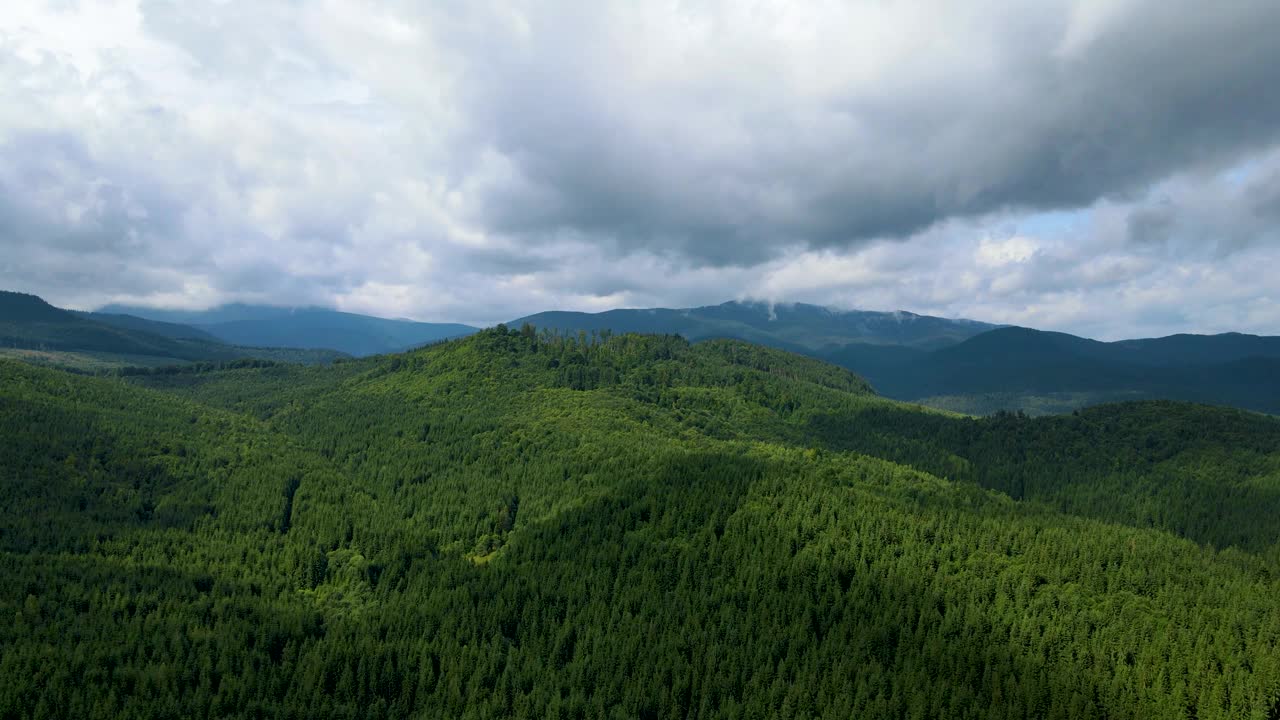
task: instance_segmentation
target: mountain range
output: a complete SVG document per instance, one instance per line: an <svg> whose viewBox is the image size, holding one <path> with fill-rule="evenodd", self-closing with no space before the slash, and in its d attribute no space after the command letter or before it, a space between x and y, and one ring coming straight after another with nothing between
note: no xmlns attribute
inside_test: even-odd
<svg viewBox="0 0 1280 720"><path fill-rule="evenodd" d="M945 347L996 327L992 324L971 320L954 320L905 312L845 311L801 303L787 304L731 301L718 305L684 309L624 309L595 313L552 311L522 317L507 324L514 326L524 324L570 332L608 329L620 333L628 332L677 334L694 341L710 338L733 338L811 354L824 348L855 343L928 349Z"/></svg>
<svg viewBox="0 0 1280 720"><path fill-rule="evenodd" d="M183 325L118 314L76 312L57 308L34 295L0 291L0 355L82 369L97 369L135 365L154 366L193 362L221 362L248 358L309 363L334 361L347 355L327 349L243 346L227 343L203 331Z"/></svg>
<svg viewBox="0 0 1280 720"><path fill-rule="evenodd" d="M1057 332L895 312L837 311L817 306L731 302L716 306L686 309L618 310L599 313L546 312L517 319L512 325L527 323L566 332L610 330L617 332L674 333L692 340L731 338L768 345L819 358L860 373L884 396L975 414L1015 409L1033 414L1058 413L1105 401L1147 398L1182 399L1280 413L1280 338L1230 333L1215 335L1174 335L1170 337L1102 342Z"/></svg>
<svg viewBox="0 0 1280 720"><path fill-rule="evenodd" d="M203 311L162 310L113 304L101 308L97 313L118 314L189 326L227 343L239 345L332 349L355 357L402 351L428 343L474 333L477 328L455 323L427 323L396 319L387 319L314 307L293 308L240 304L230 304Z"/></svg>
<svg viewBox="0 0 1280 720"><path fill-rule="evenodd" d="M562 334L643 333L680 335L694 342L718 338L743 340L815 357L860 373L884 396L980 416L1007 409L1035 414L1061 413L1106 401L1138 399L1181 399L1280 414L1280 337L1238 334L1190 335L1102 342L1063 333L901 312L841 311L813 305L731 302L696 308L621 309L598 313L551 311L518 318L505 324L516 329L526 324ZM62 311L33 296L0 293L0 344L10 352L40 353L51 362L94 367L226 360L245 357L315 362L393 352L475 332L474 326L386 319L317 308L285 308L236 304L200 311L159 310L112 305L91 313Z"/></svg>
<svg viewBox="0 0 1280 720"><path fill-rule="evenodd" d="M1021 410L1036 414L1062 412L1099 402L1146 398L1177 399L1235 406L1271 413L1280 412L1280 338L1231 333L1216 335L1177 335L1161 338L1100 342L1066 334L1010 326L983 333L951 346L927 352L905 347L880 348L854 344L825 348L814 355L862 374L884 395L974 414L985 414L1002 409Z"/></svg>

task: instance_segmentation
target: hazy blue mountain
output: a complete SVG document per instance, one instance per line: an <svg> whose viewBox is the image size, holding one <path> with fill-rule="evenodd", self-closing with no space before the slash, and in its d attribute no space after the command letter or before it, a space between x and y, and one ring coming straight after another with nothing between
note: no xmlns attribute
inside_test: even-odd
<svg viewBox="0 0 1280 720"><path fill-rule="evenodd" d="M327 348L357 356L394 352L436 341L471 334L477 329L467 325L447 323L427 323L396 319L386 319L314 307L298 308L232 304L202 311L157 310L147 308L111 305L102 308L99 312L124 313L158 321L190 325L223 341L234 344L296 348Z"/></svg>
<svg viewBox="0 0 1280 720"><path fill-rule="evenodd" d="M1167 398L1230 405L1273 413L1280 412L1280 338L1236 334L1210 335L1179 335L1162 338L1102 342L1062 333L1012 327L992 330L948 347L927 352L900 348L870 352L863 345L824 349L820 356L864 375L878 391L894 398L921 401L958 410L983 413L998 409L1059 411L1102 401L1141 398Z"/></svg>
<svg viewBox="0 0 1280 720"><path fill-rule="evenodd" d="M118 304L110 304L102 307L96 312L128 314L153 320L185 325L212 324L248 320L288 317L295 309L286 307L253 305L238 303L234 303L203 310L159 309Z"/></svg>
<svg viewBox="0 0 1280 720"><path fill-rule="evenodd" d="M124 315L75 312L58 308L33 295L0 291L0 350L3 354L52 364L89 369L129 365L158 365L200 361L218 362L249 358L299 362L329 362L345 355L331 350L299 350L290 348L246 347L226 343L198 329Z"/></svg>
<svg viewBox="0 0 1280 720"><path fill-rule="evenodd" d="M201 342L187 343L171 337L97 321L84 315L54 307L37 296L0 291L0 345L8 348L53 351L81 351L166 357L181 360L209 359L209 349Z"/></svg>
<svg viewBox="0 0 1280 720"><path fill-rule="evenodd" d="M129 330L135 330L175 339L194 339L222 343L222 341L206 331L188 325L147 319L132 315L94 312L71 311L78 316L90 320Z"/></svg>
<svg viewBox="0 0 1280 720"><path fill-rule="evenodd" d="M1037 356L1045 359L1069 355L1109 362L1145 366L1172 366L1218 364L1254 357L1280 357L1280 337L1259 336L1234 333L1211 335L1180 334L1159 338L1136 339L1104 342L1062 333L1019 327L1006 327L977 335L941 353L954 361L979 360L997 355L1025 359Z"/></svg>
<svg viewBox="0 0 1280 720"><path fill-rule="evenodd" d="M527 322L539 328L551 328L569 332L609 329L615 332L672 333L694 340L718 337L740 339L786 349L812 353L825 347L851 344L892 345L931 349L950 345L996 327L991 324L968 320L947 319L904 312L843 311L807 304L775 304L733 301L713 306L683 309L631 309L592 313L553 311L524 317L509 323L514 326Z"/></svg>

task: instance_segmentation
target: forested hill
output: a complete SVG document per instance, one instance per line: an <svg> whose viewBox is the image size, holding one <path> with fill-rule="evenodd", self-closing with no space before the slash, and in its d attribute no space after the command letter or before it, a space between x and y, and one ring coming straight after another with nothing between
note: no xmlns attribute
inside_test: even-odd
<svg viewBox="0 0 1280 720"><path fill-rule="evenodd" d="M713 338L735 338L806 354L846 367L866 377L879 392L893 398L974 414L990 414L1001 410L1024 411L1034 414L1061 413L1102 402L1133 399L1171 399L1227 405L1280 415L1280 338L1228 333L1216 335L1175 335L1169 337L1102 342L1063 333L895 312L842 311L810 305L731 302L701 308L616 310L598 313L544 312L518 320L567 332L611 330L615 332L674 333L695 341Z"/></svg>
<svg viewBox="0 0 1280 720"><path fill-rule="evenodd" d="M880 399L855 374L814 360L730 340L693 344L674 336L567 337L502 327L407 354L310 367L287 365L90 378L0 360L0 476L10 501L0 507L0 613L14 621L0 625L0 716L9 717L819 717L1268 718L1280 714L1280 421L1243 412L1175 403L1125 403L1058 418L963 418Z"/></svg>
<svg viewBox="0 0 1280 720"><path fill-rule="evenodd" d="M298 362L329 362L344 355L333 350L237 346L228 344L202 331L178 324L153 321L126 315L74 312L55 307L36 296L0 290L0 357L13 357L60 366L90 369L138 365L151 366L200 361L213 362L250 358Z"/></svg>

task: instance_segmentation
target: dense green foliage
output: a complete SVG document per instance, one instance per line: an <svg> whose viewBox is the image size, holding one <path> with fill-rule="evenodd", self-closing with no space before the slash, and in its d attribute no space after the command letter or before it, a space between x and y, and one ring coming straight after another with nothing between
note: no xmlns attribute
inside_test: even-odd
<svg viewBox="0 0 1280 720"><path fill-rule="evenodd" d="M257 362L96 379L0 360L0 477L7 499L0 518L0 627L0 717L837 717L1272 718L1280 716L1280 513L1280 421L1235 411L1170 403L1130 403L1047 420L1008 415L976 420L881 400L857 376L814 360L728 340L691 345L675 336L558 336L499 328L411 353L314 367Z"/></svg>
<svg viewBox="0 0 1280 720"><path fill-rule="evenodd" d="M958 419L909 411L905 406L886 405L866 410L856 418L838 414L812 418L813 436L824 439L828 447L866 452L957 480L971 482L1018 499L1045 502L1064 512L1142 528L1158 528L1218 548L1234 546L1280 559L1280 421L1243 411L1162 401L1097 406L1068 415L1037 418L1005 413L982 419Z"/></svg>

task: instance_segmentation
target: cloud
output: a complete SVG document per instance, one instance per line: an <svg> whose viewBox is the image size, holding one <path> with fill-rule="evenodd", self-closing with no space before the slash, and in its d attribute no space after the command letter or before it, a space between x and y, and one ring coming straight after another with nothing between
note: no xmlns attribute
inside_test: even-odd
<svg viewBox="0 0 1280 720"><path fill-rule="evenodd" d="M710 3L705 13L690 13L685 6L594 4L591 11L533 16L483 39L480 52L464 33L455 51L471 72L463 106L485 140L509 162L509 170L479 195L484 217L494 231L533 236L567 230L592 234L621 248L670 249L709 264L753 262L794 244L845 248L877 238L906 236L943 219L1014 209L1072 208L1135 191L1181 167L1225 162L1280 137L1280 98L1269 90L1280 53L1270 31L1280 19L1280 7L1263 1L1222 8L1185 3L1129 2L1101 11L1096 3L1052 3L1021 7L976 3L802 6L777 4L760 11Z"/></svg>
<svg viewBox="0 0 1280 720"><path fill-rule="evenodd" d="M1280 95L1272 91L1280 6L1261 0L1219 5L1148 0L1056 0L1024 6L990 2L873 3L594 2L347 3L97 0L52 3L12 0L0 22L0 283L82 308L110 300L193 306L235 300L312 304L427 319L492 322L551 307L677 306L748 297L955 314L1110 334L1148 329L1275 328L1274 293L1255 269L1280 261ZM1160 309L1190 296L1196 307L1161 313Z"/></svg>
<svg viewBox="0 0 1280 720"><path fill-rule="evenodd" d="M1036 253L1037 245L1033 239L1027 237L1017 236L1001 240L985 238L980 241L976 255L976 260L979 265L990 268L997 268L1004 267L1014 264L1027 262Z"/></svg>
<svg viewBox="0 0 1280 720"><path fill-rule="evenodd" d="M1134 245L1177 255L1207 252L1222 257L1256 246L1280 247L1280 150L1274 149L1257 155L1242 165L1217 173L1187 173L1175 175L1158 184L1147 199L1134 205L1127 213L1127 236Z"/></svg>

